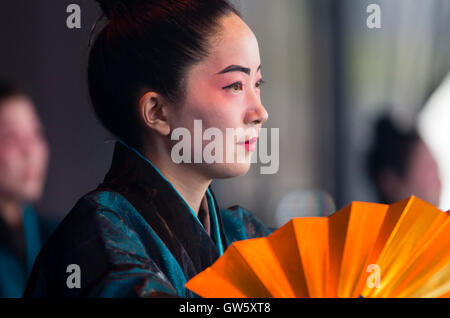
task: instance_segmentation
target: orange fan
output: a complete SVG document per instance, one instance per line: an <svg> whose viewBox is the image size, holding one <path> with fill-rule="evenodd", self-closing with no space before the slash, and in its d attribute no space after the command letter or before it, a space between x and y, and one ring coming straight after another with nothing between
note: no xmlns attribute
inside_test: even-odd
<svg viewBox="0 0 450 318"><path fill-rule="evenodd" d="M214 264L187 282L186 288L203 297L265 297L450 297L450 216L418 198L412 198L390 205L356 202L328 217L315 217L295 218L267 237L234 242Z"/></svg>

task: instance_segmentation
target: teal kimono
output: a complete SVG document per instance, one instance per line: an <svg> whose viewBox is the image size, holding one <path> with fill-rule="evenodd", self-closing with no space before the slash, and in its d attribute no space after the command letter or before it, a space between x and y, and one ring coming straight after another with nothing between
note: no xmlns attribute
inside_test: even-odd
<svg viewBox="0 0 450 318"><path fill-rule="evenodd" d="M14 298L21 297L23 293L34 262L42 246L42 244L49 236L56 226L56 222L54 222L38 218L31 205L25 205L22 213L23 231L20 233L15 233L8 228L1 220L0 225L0 298Z"/></svg>
<svg viewBox="0 0 450 318"><path fill-rule="evenodd" d="M248 211L238 206L220 210L211 188L206 193L198 217L170 182L160 173L156 167L136 150L120 141L115 147L112 165L103 182L98 188L81 198L39 253L23 297L196 297L193 293L185 289L184 285L191 278L213 264L229 245L234 241L265 236L271 231Z"/></svg>

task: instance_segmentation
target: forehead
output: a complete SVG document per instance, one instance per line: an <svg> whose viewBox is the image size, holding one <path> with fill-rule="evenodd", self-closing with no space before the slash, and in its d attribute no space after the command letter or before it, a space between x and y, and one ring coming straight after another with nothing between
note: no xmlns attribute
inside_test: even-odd
<svg viewBox="0 0 450 318"><path fill-rule="evenodd" d="M226 16L221 19L221 31L219 35L211 41L210 56L197 66L199 71L204 71L210 75L217 73L230 65L240 65L251 69L252 75L260 64L260 59L259 46L256 37L252 31L243 20L236 15L232 14Z"/></svg>
<svg viewBox="0 0 450 318"><path fill-rule="evenodd" d="M24 124L37 121L37 115L34 109L34 107L30 100L25 97L19 97L12 97L0 102L0 122L2 125L11 124L14 126L24 123Z"/></svg>

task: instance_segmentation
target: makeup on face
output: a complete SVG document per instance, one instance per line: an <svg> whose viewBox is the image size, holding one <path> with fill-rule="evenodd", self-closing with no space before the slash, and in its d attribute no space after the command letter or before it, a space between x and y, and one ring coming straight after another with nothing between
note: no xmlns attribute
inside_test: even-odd
<svg viewBox="0 0 450 318"><path fill-rule="evenodd" d="M244 146L246 150L250 152L254 152L256 149L256 145L258 138L259 137L255 137L250 139L249 139L242 143L239 143L239 145Z"/></svg>
<svg viewBox="0 0 450 318"><path fill-rule="evenodd" d="M251 72L251 69L240 65L230 65L215 75L221 75L234 72L238 72L248 75L246 76L250 76ZM244 82L240 81L237 81L229 85L222 87L222 89L227 90L231 90L234 92L238 93L238 92L243 90L245 86ZM264 83L264 79L263 81L261 77L256 83L255 85L259 90ZM261 65L258 66L256 73L258 73L261 69Z"/></svg>

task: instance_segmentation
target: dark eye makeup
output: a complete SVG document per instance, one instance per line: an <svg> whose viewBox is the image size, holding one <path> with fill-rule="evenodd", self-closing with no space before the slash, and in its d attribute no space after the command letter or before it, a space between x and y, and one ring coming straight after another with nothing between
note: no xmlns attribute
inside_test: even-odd
<svg viewBox="0 0 450 318"><path fill-rule="evenodd" d="M240 82L236 82L228 86L222 88L225 90L229 89L242 90L243 88L243 83L239 81ZM262 79L261 79L256 83L256 87L259 88L260 88L264 85L265 81Z"/></svg>

